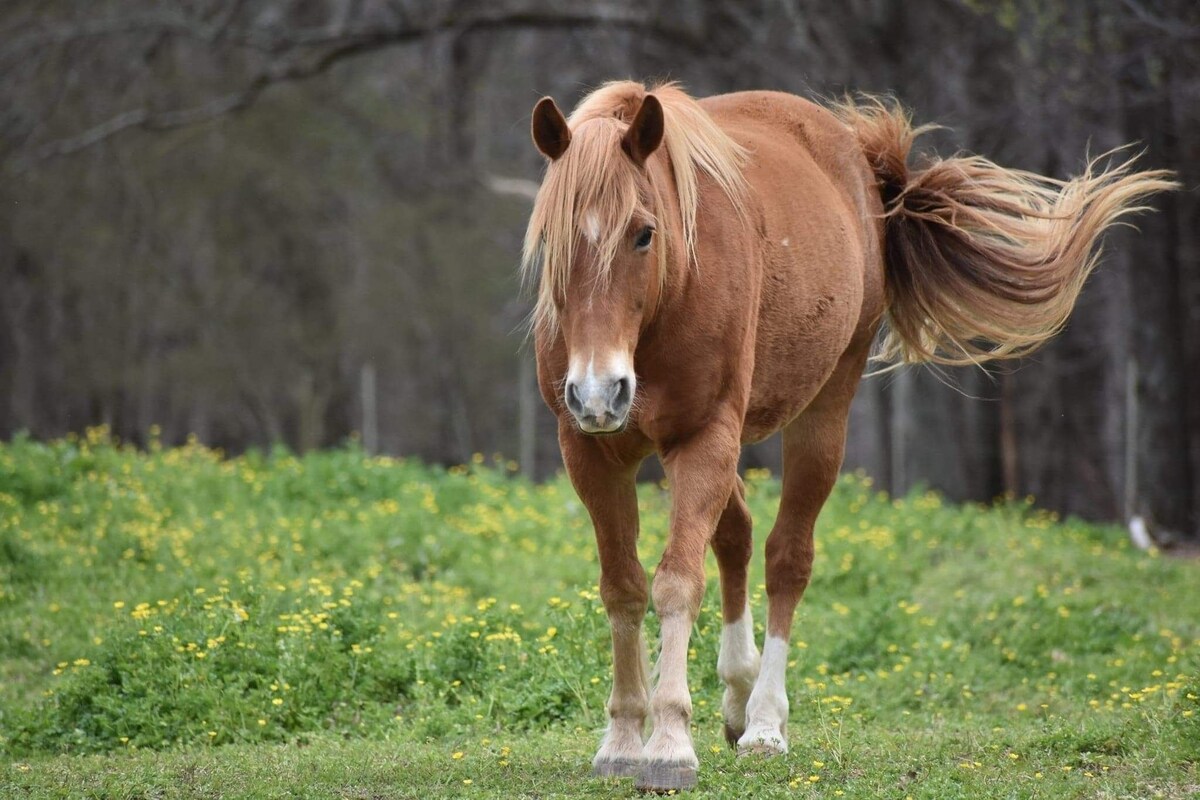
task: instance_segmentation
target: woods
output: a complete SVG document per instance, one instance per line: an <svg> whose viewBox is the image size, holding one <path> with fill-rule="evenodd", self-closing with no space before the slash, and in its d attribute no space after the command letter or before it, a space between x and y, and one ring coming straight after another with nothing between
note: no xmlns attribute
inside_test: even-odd
<svg viewBox="0 0 1200 800"><path fill-rule="evenodd" d="M1132 141L1144 167L1175 169L1184 190L1154 200L1155 210L1115 236L1064 333L1030 360L993 369L911 369L868 378L860 389L851 426L847 468L865 468L878 486L898 493L924 483L960 500L1032 494L1040 505L1095 520L1145 516L1160 539L1200 536L1200 64L1200 8L1187 0L1076 2L1045 0L853 0L833 6L808 0L627 2L303 0L213 0L170 4L117 0L88 4L15 0L0 13L0 393L0 435L53 436L103 422L124 439L145 443L155 425L168 443L188 437L235 451L282 442L301 451L332 444L360 431L368 450L462 463L477 452L505 454L539 477L558 468L553 419L539 404L523 325L531 303L514 269L541 160L528 141L528 110L546 93L566 107L603 80L628 76L678 78L696 95L760 87L828 97L853 89L895 93L921 121L945 124L924 145L946 156L960 149L1063 179L1082 170L1086 159ZM777 443L748 451L747 465L777 467Z"/></svg>

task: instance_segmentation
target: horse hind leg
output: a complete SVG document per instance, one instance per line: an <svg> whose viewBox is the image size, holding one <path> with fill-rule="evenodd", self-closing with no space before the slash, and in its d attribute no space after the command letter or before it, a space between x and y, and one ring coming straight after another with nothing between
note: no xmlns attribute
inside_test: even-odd
<svg viewBox="0 0 1200 800"><path fill-rule="evenodd" d="M726 741L734 748L745 731L747 703L759 672L760 658L754 637L753 620L748 598L748 566L752 554L751 517L745 502L744 485L739 478L719 521L712 542L720 573L723 625L717 668L719 676L725 686L722 708Z"/></svg>
<svg viewBox="0 0 1200 800"><path fill-rule="evenodd" d="M813 532L816 519L835 483L842 462L849 405L862 367L861 360L850 360L803 414L783 429L783 491L777 519L766 543L766 584L768 600L768 619L760 669L747 705L747 728L738 741L738 753L781 754L787 752L787 725L789 705L786 683L789 642L795 609L810 580L814 553Z"/></svg>

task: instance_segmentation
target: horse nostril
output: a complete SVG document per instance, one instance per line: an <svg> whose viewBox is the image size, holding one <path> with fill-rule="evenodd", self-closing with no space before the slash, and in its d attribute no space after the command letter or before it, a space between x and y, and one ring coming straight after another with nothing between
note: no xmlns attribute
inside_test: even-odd
<svg viewBox="0 0 1200 800"><path fill-rule="evenodd" d="M630 392L630 381L626 378L622 378L616 381L615 388L612 398L612 405L614 409L619 409L627 405L631 401Z"/></svg>
<svg viewBox="0 0 1200 800"><path fill-rule="evenodd" d="M576 415L582 414L583 410L583 405L579 397L577 386L574 382L568 382L566 389L566 403L569 410Z"/></svg>

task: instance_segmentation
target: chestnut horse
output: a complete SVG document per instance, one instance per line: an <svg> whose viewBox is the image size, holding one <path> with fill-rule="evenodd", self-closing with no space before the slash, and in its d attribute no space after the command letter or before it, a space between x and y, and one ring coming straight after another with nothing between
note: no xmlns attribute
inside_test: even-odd
<svg viewBox="0 0 1200 800"><path fill-rule="evenodd" d="M814 523L842 464L849 407L880 326L887 321L880 356L891 361L957 364L1024 355L1061 329L1097 256L1100 234L1148 194L1171 186L1166 173L1093 168L1067 183L1002 168L980 157L926 159L918 169L906 166L916 130L900 108L872 98L827 108L781 92L746 92L695 100L676 86L616 82L592 92L566 120L550 97L538 102L532 118L533 141L549 162L526 235L524 269L539 279L534 325L539 383L544 400L557 415L560 447L568 474L593 522L601 566L600 592L611 623L613 668L608 727L593 764L597 774L637 776L639 788L661 791L694 786L698 764L690 736L691 703L686 678L689 635L705 590L704 559L710 545L719 565L724 628L716 667L725 687L722 709L727 740L742 753L785 753L788 709L785 675L793 613L811 577ZM746 589L752 527L737 469L740 447L783 430L782 496L776 522L766 542L767 634L759 657ZM640 463L653 452L661 458L672 494L669 538L649 591L636 549L639 524L635 477ZM650 690L642 622L651 598L662 626L657 685ZM648 711L654 730L643 742Z"/></svg>

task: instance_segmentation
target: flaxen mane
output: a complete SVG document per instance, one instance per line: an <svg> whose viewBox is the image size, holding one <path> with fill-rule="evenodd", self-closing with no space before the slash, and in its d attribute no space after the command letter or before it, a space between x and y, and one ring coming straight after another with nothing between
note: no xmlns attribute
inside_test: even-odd
<svg viewBox="0 0 1200 800"><path fill-rule="evenodd" d="M566 288L576 242L585 224L594 228L599 281L604 281L630 220L637 214L653 222L666 242L666 228L679 223L689 262L695 260L695 224L699 195L699 173L704 172L740 210L745 184L741 169L747 153L724 133L700 106L675 83L659 84L648 90L643 84L624 81L607 83L584 98L570 116L571 142L564 155L550 163L537 196L525 238L522 269L528 281L541 272L534 317L535 325L553 328L557 323L553 297ZM655 210L664 207L659 198L643 196L638 187L638 168L624 155L619 143L646 94L651 92L662 103L665 118L664 144L671 163L680 211L681 220L660 219ZM660 279L665 279L667 247L660 247Z"/></svg>

